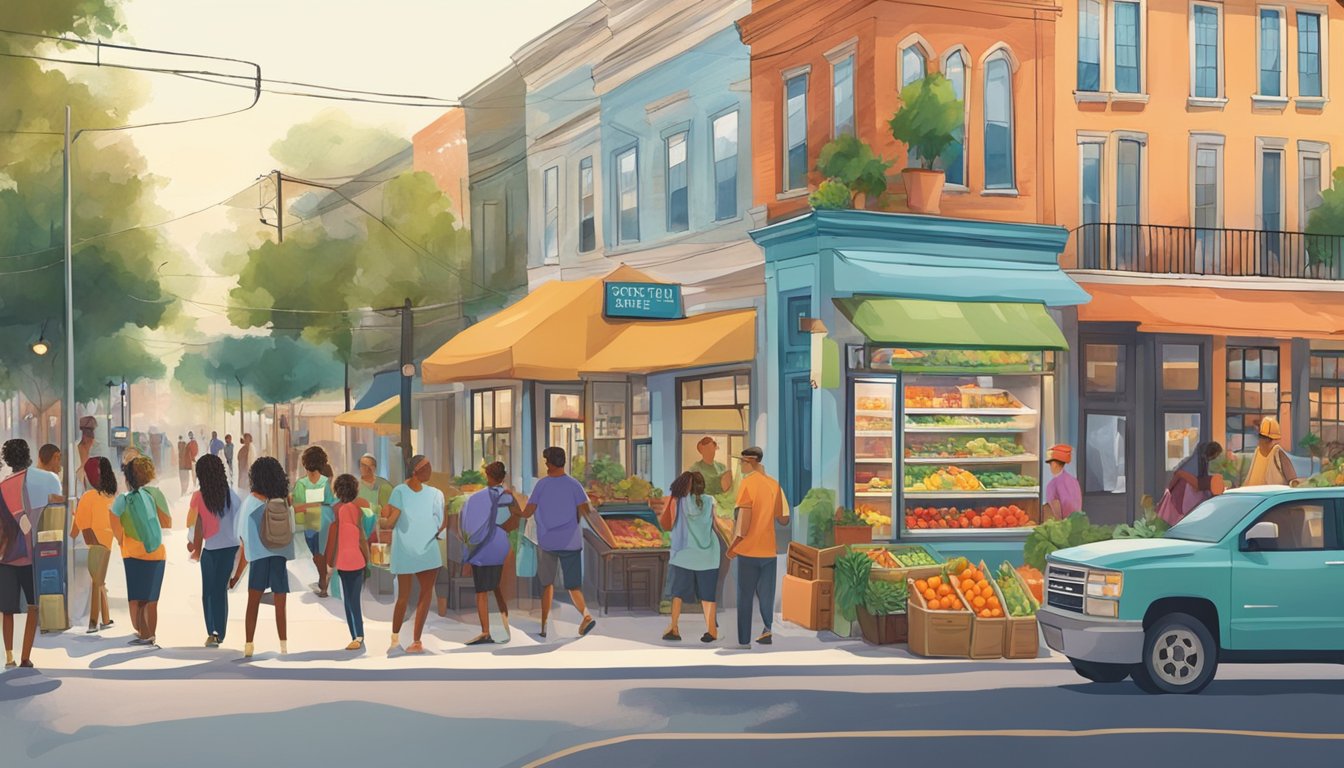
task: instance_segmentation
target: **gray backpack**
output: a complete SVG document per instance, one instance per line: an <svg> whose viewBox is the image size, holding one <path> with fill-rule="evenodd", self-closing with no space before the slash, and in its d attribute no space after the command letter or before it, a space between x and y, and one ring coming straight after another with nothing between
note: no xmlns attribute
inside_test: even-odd
<svg viewBox="0 0 1344 768"><path fill-rule="evenodd" d="M268 550L277 551L283 549L292 543L294 532L294 513L287 499L280 498L267 500L264 510L260 527L260 541Z"/></svg>

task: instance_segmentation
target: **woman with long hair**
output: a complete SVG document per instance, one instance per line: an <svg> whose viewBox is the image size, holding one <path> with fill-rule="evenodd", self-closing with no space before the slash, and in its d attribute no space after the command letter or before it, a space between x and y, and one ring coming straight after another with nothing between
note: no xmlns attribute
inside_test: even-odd
<svg viewBox="0 0 1344 768"><path fill-rule="evenodd" d="M292 503L296 516L296 524L302 520L305 540L314 561L318 575L317 593L319 597L328 597L327 589L329 577L325 554L327 539L334 516L333 508L335 500L328 477L322 470L329 468L329 461L325 450L318 446L310 446L301 453L300 462L306 474L295 481L292 494Z"/></svg>
<svg viewBox="0 0 1344 768"><path fill-rule="evenodd" d="M127 594L132 623L137 635L130 644L156 646L157 607L165 571L166 547L163 542L163 529L171 527L171 518L161 494L151 485L156 477L153 461L143 456L138 456L122 467L128 491L114 500L111 510L114 537L120 542L126 576Z"/></svg>
<svg viewBox="0 0 1344 768"><path fill-rule="evenodd" d="M1210 441L1198 444L1192 454L1177 466L1156 509L1157 515L1169 525L1175 525L1200 503L1223 492L1223 477L1211 470L1209 465L1223 454L1223 447L1218 442Z"/></svg>
<svg viewBox="0 0 1344 768"><path fill-rule="evenodd" d="M369 563L370 547L362 525L363 512L356 502L358 495L358 481L353 475L343 474L334 480L334 491L338 500L336 508L336 521L329 534L326 561L338 574L351 641L345 649L355 651L363 649L364 631L361 603L364 569Z"/></svg>
<svg viewBox="0 0 1344 768"><path fill-rule="evenodd" d="M238 518L242 504L236 492L230 487L224 462L216 455L208 454L197 459L195 470L199 490L193 493L190 503L196 513L193 533L187 548L200 563L202 579L202 605L207 632L206 647L218 647L225 638L228 618L228 584L239 550Z"/></svg>
<svg viewBox="0 0 1344 768"><path fill-rule="evenodd" d="M400 647L399 633L407 611L413 581L417 583L419 591L414 621L414 640L405 652L415 654L424 652L421 636L428 613L436 576L443 563L437 542L444 518L445 500L441 491L428 485L433 470L429 460L424 455L416 455L409 462L406 482L396 487L382 513L385 526L393 529L391 548L390 571L397 579L397 590L390 646L390 651Z"/></svg>
<svg viewBox="0 0 1344 768"><path fill-rule="evenodd" d="M708 629L700 640L706 644L717 640L716 601L720 559L719 539L714 529L714 498L707 494L704 476L699 472L684 472L673 481L660 522L671 534L670 562L672 602L670 624L662 639L669 641L680 641L679 622L683 601L700 601Z"/></svg>
<svg viewBox="0 0 1344 768"><path fill-rule="evenodd" d="M110 461L106 457L92 456L85 463L82 470L90 488L81 497L77 505L71 533L72 540L82 537L88 547L87 569L91 579L90 613L87 633L94 633L113 626L105 581L110 559L113 531L111 520L111 508L118 491L118 482ZM101 613L101 624L97 621Z"/></svg>
<svg viewBox="0 0 1344 768"><path fill-rule="evenodd" d="M249 468L250 495L242 502L239 521L243 551L236 570L229 584L230 589L241 579L243 571L250 562L245 630L246 634L244 658L253 656L255 632L262 595L269 589L273 595L281 655L287 652L286 598L289 591L287 562L295 558L293 539L293 512L289 507L289 481L283 466L274 457L260 457ZM270 547L266 543L268 536L262 530L272 522L268 508L273 506L286 515L289 534L282 545L272 539Z"/></svg>

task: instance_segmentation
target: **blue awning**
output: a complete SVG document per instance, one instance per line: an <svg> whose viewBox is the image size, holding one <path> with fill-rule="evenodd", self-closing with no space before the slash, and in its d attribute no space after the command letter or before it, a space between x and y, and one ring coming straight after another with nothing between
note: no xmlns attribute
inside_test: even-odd
<svg viewBox="0 0 1344 768"><path fill-rule="evenodd" d="M352 410L362 410L374 407L387 400L400 394L401 380L400 371L385 371L375 374L368 388L355 404ZM419 393L422 389L420 379L418 375L412 379L412 391Z"/></svg>
<svg viewBox="0 0 1344 768"><path fill-rule="evenodd" d="M1092 298L1055 263L997 260L949 255L907 254L891 251L842 250L830 249L825 251L834 257L834 285L836 294L863 294L951 301L1036 303L1054 307L1070 306L1088 303Z"/></svg>

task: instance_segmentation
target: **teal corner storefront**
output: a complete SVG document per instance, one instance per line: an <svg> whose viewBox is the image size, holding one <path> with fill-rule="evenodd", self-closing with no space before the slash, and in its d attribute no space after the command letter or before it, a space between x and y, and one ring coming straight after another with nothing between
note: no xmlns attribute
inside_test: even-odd
<svg viewBox="0 0 1344 768"><path fill-rule="evenodd" d="M932 491L905 491L910 479L957 462L1019 487L982 488L977 503L1007 513L1010 501L1039 519L1045 449L1054 442L1076 443L1076 394L1066 334L1061 331L1073 307L1091 298L1059 268L1058 258L1067 241L1067 231L1059 227L860 211L817 211L751 232L765 254L766 303L761 389L768 436L767 460L795 503L812 487L836 489L843 503L881 515L886 504L890 525L875 527L875 540L915 541L945 553L1019 562L1027 526L981 530L905 528L925 495L933 506L940 498ZM963 459L913 458L939 445L930 441L977 440L971 429L921 429L915 425L960 418L989 423L984 440L1006 455ZM923 403L924 397L967 398L979 409L939 410L944 401ZM795 523L795 539L806 539L802 521Z"/></svg>

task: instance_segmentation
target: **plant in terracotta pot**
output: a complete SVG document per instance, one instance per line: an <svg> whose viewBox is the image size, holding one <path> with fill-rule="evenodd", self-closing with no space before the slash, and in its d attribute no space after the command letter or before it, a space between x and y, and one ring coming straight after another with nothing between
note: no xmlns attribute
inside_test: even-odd
<svg viewBox="0 0 1344 768"><path fill-rule="evenodd" d="M887 189L887 173L891 165L873 151L872 147L853 135L845 134L827 143L820 151L817 169L825 180L808 199L813 208L824 210L851 209L856 207L857 195L864 194L865 204L870 207Z"/></svg>
<svg viewBox="0 0 1344 768"><path fill-rule="evenodd" d="M901 171L907 194L907 206L912 212L939 214L941 195L945 178L944 171L934 169L935 160L956 140L955 132L963 125L964 105L956 96L951 82L940 73L932 73L922 79L908 84L901 92L902 106L888 123L893 137L907 146L910 159L919 163L919 167L908 167Z"/></svg>
<svg viewBox="0 0 1344 768"><path fill-rule="evenodd" d="M893 582L875 579L868 582L863 602L857 609L857 617L864 640L870 644L881 645L908 642L908 622L906 612L908 600L908 588L905 582Z"/></svg>
<svg viewBox="0 0 1344 768"><path fill-rule="evenodd" d="M872 528L850 508L838 507L835 514L834 535L834 544L839 545L859 544L872 543Z"/></svg>

